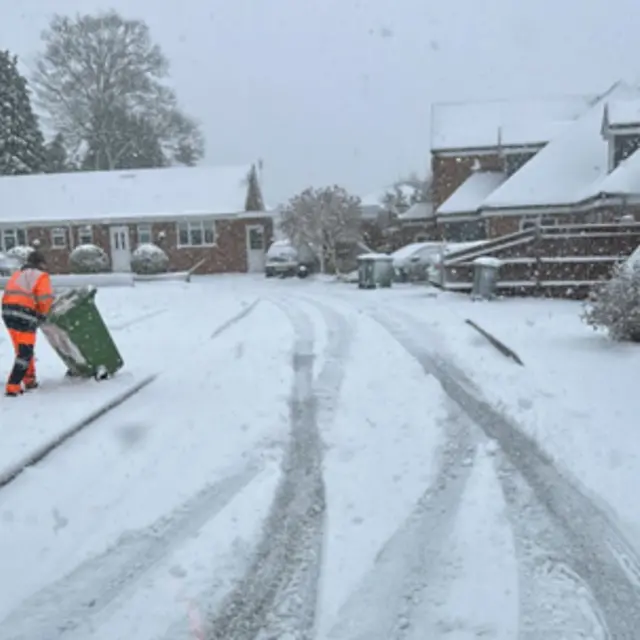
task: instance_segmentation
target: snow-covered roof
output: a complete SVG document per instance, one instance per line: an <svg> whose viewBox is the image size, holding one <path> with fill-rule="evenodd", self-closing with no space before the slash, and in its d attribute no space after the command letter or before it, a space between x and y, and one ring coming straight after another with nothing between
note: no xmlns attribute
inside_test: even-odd
<svg viewBox="0 0 640 640"><path fill-rule="evenodd" d="M244 212L248 186L246 181L252 165L215 167L177 167L128 171L73 172L74 173L0 177L0 222L31 224L62 221L69 222L146 218L173 218L203 215L230 215Z"/></svg>
<svg viewBox="0 0 640 640"><path fill-rule="evenodd" d="M437 210L437 215L450 215L470 213L476 212L487 197L501 185L505 182L506 177L502 172L476 171L471 174L467 179Z"/></svg>
<svg viewBox="0 0 640 640"><path fill-rule="evenodd" d="M634 125L640 124L640 99L629 99L627 100L614 100L608 102L608 123L610 127L616 127Z"/></svg>
<svg viewBox="0 0 640 640"><path fill-rule="evenodd" d="M431 147L433 151L495 147L500 137L503 145L519 146L546 143L555 136L562 125L574 120L586 111L597 96L567 96L544 99L498 100L479 102L440 103L432 105L431 116Z"/></svg>
<svg viewBox="0 0 640 640"><path fill-rule="evenodd" d="M594 196L601 194L612 195L623 195L640 194L640 149L621 162L612 172L597 183L592 190Z"/></svg>
<svg viewBox="0 0 640 640"><path fill-rule="evenodd" d="M608 168L608 152L607 143L600 134L605 102L613 98L640 97L640 90L618 82L583 115L552 140L518 171L492 193L482 204L481 209L502 208L524 208L534 206L549 206L575 204L594 196L594 185L606 176Z"/></svg>
<svg viewBox="0 0 640 640"><path fill-rule="evenodd" d="M419 202L414 204L407 210L398 216L398 220L416 220L432 218L434 215L433 205L429 202Z"/></svg>

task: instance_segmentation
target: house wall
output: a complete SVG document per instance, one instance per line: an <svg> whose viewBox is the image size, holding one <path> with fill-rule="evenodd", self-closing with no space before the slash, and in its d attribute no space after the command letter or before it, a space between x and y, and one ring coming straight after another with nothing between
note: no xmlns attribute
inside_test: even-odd
<svg viewBox="0 0 640 640"><path fill-rule="evenodd" d="M633 215L636 221L640 221L640 205L634 206L604 206L583 212L555 214L540 214L544 224L580 224L617 222L623 215ZM486 222L487 238L492 239L520 231L522 222L526 219L537 217L533 215L528 215L498 215L486 216Z"/></svg>
<svg viewBox="0 0 640 640"><path fill-rule="evenodd" d="M586 296L590 291L592 283L609 277L615 264L631 254L640 243L640 229L635 225L609 224L582 224L577 227L543 227L539 234L533 229L518 233L514 236L494 240L481 247L470 248L448 256L445 266L446 284L457 290L471 291L475 266L474 259L480 255L498 257L502 262L499 279L502 284L500 292L504 294L533 295L544 295L573 298Z"/></svg>
<svg viewBox="0 0 640 640"><path fill-rule="evenodd" d="M496 154L478 155L469 155L445 156L438 154L432 154L432 175L431 196L435 210L471 175L474 165L479 166L481 170L490 171L503 171L503 161L496 151Z"/></svg>
<svg viewBox="0 0 640 640"><path fill-rule="evenodd" d="M273 223L271 217L256 216L239 219L223 219L215 221L216 241L215 246L197 247L178 247L177 223L168 221L156 222L141 219L140 224L150 224L153 240L166 251L170 260L169 271L186 271L201 260L205 260L198 273L247 272L246 229L248 225L261 224L265 229L265 252L273 238ZM69 273L69 256L73 246L78 246L80 226L66 227L71 241L66 248L55 248L52 242L52 229L61 225L53 225L49 227L31 227L27 229L27 242L32 245L37 244L46 257L51 272L60 274ZM92 225L93 243L101 248L112 258L108 224ZM128 226L130 233L130 245L132 250L140 243L137 234L137 224L119 225ZM164 233L163 239L158 237Z"/></svg>

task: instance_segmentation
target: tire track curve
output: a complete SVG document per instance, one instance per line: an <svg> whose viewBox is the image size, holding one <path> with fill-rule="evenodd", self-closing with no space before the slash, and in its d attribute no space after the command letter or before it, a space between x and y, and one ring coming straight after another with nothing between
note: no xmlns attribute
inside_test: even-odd
<svg viewBox="0 0 640 640"><path fill-rule="evenodd" d="M315 381L313 373L315 335L311 319L295 299L272 299L272 303L277 305L289 319L294 329L295 339L292 358L293 382L290 405L290 437L283 463L283 476L278 488L253 561L244 577L223 601L216 616L207 623L206 640L277 640L310 640L315 636L316 611L322 556L325 510L325 490L322 475L322 446L319 423L331 419L337 402L352 334L351 327L340 315L325 307L316 306L322 315L328 331L328 343L324 354L325 362Z"/></svg>
<svg viewBox="0 0 640 640"><path fill-rule="evenodd" d="M338 613L338 619L327 635L327 640L403 640L416 630L411 628L414 611L424 603L426 594L432 591L432 576L454 527L463 495L473 468L471 462L475 456L477 441L468 417L450 400L446 406L447 414L441 425L447 436L440 452L435 478L418 502L408 518L385 544L378 555L374 565L362 582Z"/></svg>
<svg viewBox="0 0 640 640"><path fill-rule="evenodd" d="M389 313L378 310L371 314L415 359L426 367L437 377L445 391L486 435L497 442L507 461L522 477L535 496L536 500L566 537L563 559L566 565L588 588L599 608L598 615L606 626L607 637L617 640L637 640L640 625L640 559L638 555L606 513L585 494L567 472L561 472L536 441L525 434L519 426L488 403L474 383L450 361L439 355L436 347L429 350L424 345L424 337L431 332L414 318L397 310Z"/></svg>
<svg viewBox="0 0 640 640"><path fill-rule="evenodd" d="M93 629L100 628L100 622L108 618L109 612L131 593L142 579L165 557L224 509L236 495L257 478L261 470L260 466L249 466L204 489L170 514L163 517L147 528L123 534L112 547L103 553L84 562L62 579L36 593L0 622L0 637L6 640L33 640L39 638L73 640L82 640L88 637Z"/></svg>
<svg viewBox="0 0 640 640"><path fill-rule="evenodd" d="M510 463L504 454L498 452L494 464L505 501L507 518L511 526L518 568L519 624L518 640L537 640L541 637L552 640L563 640L568 637L595 640L605 640L610 638L605 620L600 607L589 587L572 569L566 560L565 550L571 546L571 541L538 500L526 481Z"/></svg>

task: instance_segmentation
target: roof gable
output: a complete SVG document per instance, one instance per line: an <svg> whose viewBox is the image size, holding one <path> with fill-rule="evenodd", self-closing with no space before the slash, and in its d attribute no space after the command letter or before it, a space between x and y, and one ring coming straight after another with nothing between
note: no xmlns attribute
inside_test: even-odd
<svg viewBox="0 0 640 640"><path fill-rule="evenodd" d="M56 221L90 221L102 219L151 218L172 218L203 215L226 215L244 212L247 198L248 178L253 166L249 165L214 167L180 167L126 171L77 172L61 174L46 174L0 177L0 222L38 223Z"/></svg>
<svg viewBox="0 0 640 640"><path fill-rule="evenodd" d="M640 97L634 99L620 100L614 100L607 103L607 123L609 128L628 127L636 127L640 126Z"/></svg>

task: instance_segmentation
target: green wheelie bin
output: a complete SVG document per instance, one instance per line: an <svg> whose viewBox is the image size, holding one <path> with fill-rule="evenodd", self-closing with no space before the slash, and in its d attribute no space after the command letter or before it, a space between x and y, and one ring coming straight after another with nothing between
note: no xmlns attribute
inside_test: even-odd
<svg viewBox="0 0 640 640"><path fill-rule="evenodd" d="M72 377L93 378L100 380L106 379L123 367L124 362L95 303L96 289L92 285L69 290L57 296L47 320L40 328L67 367L67 375Z"/></svg>

